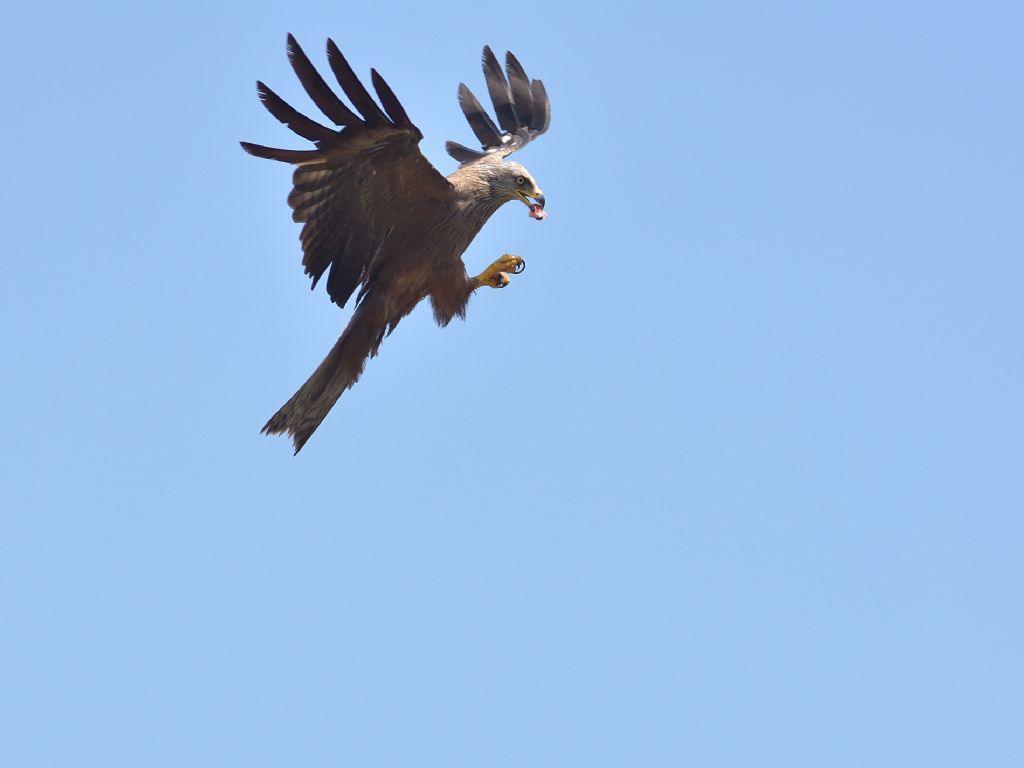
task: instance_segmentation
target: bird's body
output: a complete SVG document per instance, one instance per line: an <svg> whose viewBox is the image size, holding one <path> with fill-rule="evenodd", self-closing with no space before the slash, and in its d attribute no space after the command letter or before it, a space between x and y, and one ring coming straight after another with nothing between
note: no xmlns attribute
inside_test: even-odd
<svg viewBox="0 0 1024 768"><path fill-rule="evenodd" d="M449 142L447 151L463 163L445 178L417 150L421 135L382 78L374 70L372 80L384 110L369 96L333 43L328 40L328 59L341 87L362 116L356 115L329 89L290 35L289 56L298 77L320 110L342 128L338 132L301 115L260 82L257 88L267 110L298 134L317 143L317 150L282 150L242 142L250 154L296 164L290 198L294 221L302 222L303 265L315 284L326 274L330 300L343 307L358 287L355 311L334 347L310 378L266 424L263 432L290 434L297 453L343 393L357 381L368 358L376 354L384 337L425 298L430 297L435 319L442 326L465 314L471 294L481 286L502 287L508 283L508 272L518 273L525 264L518 256L505 255L476 277L469 276L461 257L485 223L504 203L518 199L531 207L531 216L542 219L544 199L528 170L504 157L547 129L550 117L546 94L539 81L529 81L515 57L508 55L508 81L488 48L484 52L484 71L503 131L497 128L465 86L460 86L460 103L484 150L480 152Z"/></svg>

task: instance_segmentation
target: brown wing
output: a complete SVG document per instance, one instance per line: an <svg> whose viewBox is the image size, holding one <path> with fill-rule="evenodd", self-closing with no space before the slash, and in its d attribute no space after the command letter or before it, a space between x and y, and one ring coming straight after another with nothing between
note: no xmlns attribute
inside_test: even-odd
<svg viewBox="0 0 1024 768"><path fill-rule="evenodd" d="M279 149L243 142L241 147L251 154L297 165L288 202L293 210L293 221L304 223L300 237L304 254L303 265L314 287L330 267L326 288L333 302L343 307L357 287L366 280L376 255L387 258L383 246L390 233L400 224L407 233L410 222L402 216L427 200L447 201L453 197L453 186L423 157L417 146L422 137L383 78L373 69L371 81L384 109L370 96L332 40L327 41L328 62L342 89L359 114L347 107L325 82L294 39L288 35L288 55L296 75L315 104L340 130L329 128L299 113L261 82L257 84L260 99L274 117L317 146L311 150Z"/></svg>

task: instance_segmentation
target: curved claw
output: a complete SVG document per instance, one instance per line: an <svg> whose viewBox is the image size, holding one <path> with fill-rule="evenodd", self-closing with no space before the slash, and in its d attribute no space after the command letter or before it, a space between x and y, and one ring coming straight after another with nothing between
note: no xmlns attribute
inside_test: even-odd
<svg viewBox="0 0 1024 768"><path fill-rule="evenodd" d="M525 271L525 262L521 257L511 254L504 254L494 262L483 272L474 279L477 285L488 285L494 288L502 288L508 285L510 281L510 274L517 275Z"/></svg>

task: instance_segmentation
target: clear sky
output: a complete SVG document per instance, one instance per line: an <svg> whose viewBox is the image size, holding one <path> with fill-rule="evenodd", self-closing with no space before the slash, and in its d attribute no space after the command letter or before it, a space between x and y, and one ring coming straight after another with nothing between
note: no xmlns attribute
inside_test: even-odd
<svg viewBox="0 0 1024 768"><path fill-rule="evenodd" d="M489 768L643 766L1023 766L1024 444L1024 150L1024 12L1018 2L782 2L357 4L311 0L303 3L23 4L6 12L0 71L4 92L0 320L5 446L0 473L0 765L13 767L314 766ZM323 41L333 36L359 73L379 68L425 135L422 151L446 173L445 139L473 143L454 96L460 79L483 95L480 47L515 50L532 76L545 79L554 106L551 132L519 155L547 193L549 219L537 224L516 204L494 217L465 257L472 270L511 250L529 263L508 289L476 295L467 321L439 331L425 306L406 319L296 459L286 439L260 437L259 428L317 366L349 316L309 287L286 202L289 168L243 154L237 140L303 147L258 104L256 78L310 110L284 56L287 31L323 66Z"/></svg>

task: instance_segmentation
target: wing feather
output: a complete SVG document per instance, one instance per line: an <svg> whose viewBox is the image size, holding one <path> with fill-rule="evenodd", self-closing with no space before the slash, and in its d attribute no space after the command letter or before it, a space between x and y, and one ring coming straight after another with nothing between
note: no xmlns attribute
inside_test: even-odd
<svg viewBox="0 0 1024 768"><path fill-rule="evenodd" d="M374 87L388 116L394 124L404 127L414 127L411 122L406 112L388 84L379 74L376 69L371 69L371 79Z"/></svg>
<svg viewBox="0 0 1024 768"><path fill-rule="evenodd" d="M506 52L506 64L511 89L517 113L521 121L517 125L531 125L533 110L533 103L529 79L519 60L510 52Z"/></svg>
<svg viewBox="0 0 1024 768"><path fill-rule="evenodd" d="M445 144L446 152L457 161L461 163L471 162L485 157L487 153L483 151L471 149L463 145L453 141L447 141Z"/></svg>
<svg viewBox="0 0 1024 768"><path fill-rule="evenodd" d="M474 150L452 141L446 143L446 152L462 164L475 162L490 155L506 156L520 149L546 131L550 124L550 105L547 94L541 81L529 79L521 63L510 51L506 53L506 75L502 73L499 63L492 50L486 45L483 50L482 63L487 88L494 106L500 130L466 85L460 84L458 94L460 106L474 134L481 143L483 151Z"/></svg>
<svg viewBox="0 0 1024 768"><path fill-rule="evenodd" d="M459 102L463 112L473 131L484 147L490 147L502 144L502 133L474 95L465 84L460 83L458 93Z"/></svg>
<svg viewBox="0 0 1024 768"><path fill-rule="evenodd" d="M317 161L319 154L316 150L293 150L274 148L243 141L239 143L245 151L257 157L295 164Z"/></svg>
<svg viewBox="0 0 1024 768"><path fill-rule="evenodd" d="M343 90L351 102L362 115L366 124L370 126L386 125L390 123L387 117L376 103L362 84L332 39L327 40L327 51L329 64Z"/></svg>
<svg viewBox="0 0 1024 768"><path fill-rule="evenodd" d="M514 132L520 123L516 108L514 105L508 82L495 55L488 45L483 48L483 67L488 91L494 106L499 125L506 132Z"/></svg>
<svg viewBox="0 0 1024 768"><path fill-rule="evenodd" d="M257 81L257 91L260 99L268 111L278 120L286 125L293 131L300 136L314 142L333 139L337 136L337 132L313 120L298 112L261 81Z"/></svg>
<svg viewBox="0 0 1024 768"><path fill-rule="evenodd" d="M450 183L424 158L417 146L422 136L387 83L374 71L372 82L387 112L381 111L332 42L328 40L328 58L343 90L366 119L358 118L329 88L289 34L288 53L298 77L314 102L330 119L348 121L336 132L302 115L261 83L259 97L271 114L301 136L316 143L316 150L279 149L242 141L242 147L251 154L296 165L289 199L293 220L303 224L300 234L304 268L314 287L327 274L326 289L333 302L343 307L361 284L365 292L371 267L390 258L390 251L381 247L395 228L416 226L416 218L408 213L420 205L451 204L455 193ZM405 231L405 242L418 233ZM338 104L347 112L340 114Z"/></svg>
<svg viewBox="0 0 1024 768"><path fill-rule="evenodd" d="M536 112L531 119L530 125L530 129L539 135L547 131L549 127L551 118L550 109L550 103L543 83L539 80L534 80L531 84L531 89L533 97L533 102Z"/></svg>
<svg viewBox="0 0 1024 768"><path fill-rule="evenodd" d="M307 57L293 36L290 33L287 37L287 51L290 63L302 85L318 108L338 126L355 126L362 122L340 99L329 87Z"/></svg>

